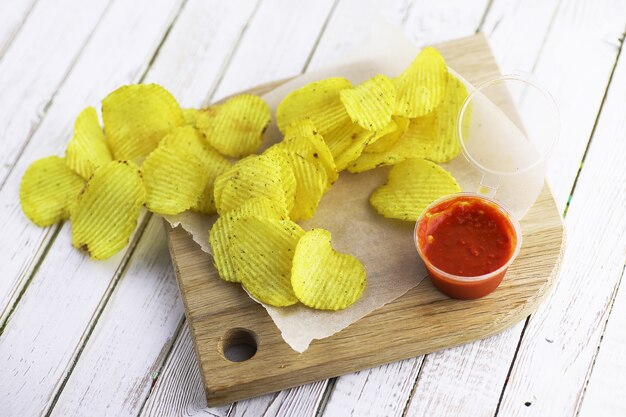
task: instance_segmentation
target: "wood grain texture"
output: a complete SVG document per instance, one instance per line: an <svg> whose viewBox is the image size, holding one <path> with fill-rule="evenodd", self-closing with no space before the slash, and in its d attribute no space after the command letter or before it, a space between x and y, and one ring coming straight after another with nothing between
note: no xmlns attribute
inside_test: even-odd
<svg viewBox="0 0 626 417"><path fill-rule="evenodd" d="M238 285L226 284L219 280L210 260L181 229L174 229L170 234L170 249L199 358L209 404L220 404L321 379L463 343L499 332L520 320L535 309L551 285L560 260L563 232L560 216L547 187L522 223L525 239L520 255L509 271L508 278L496 292L482 299L466 302L453 301L439 293L428 283L418 286L399 299L374 312L332 337L314 342L306 352L298 354L290 349L263 308L248 297ZM497 69L484 38L477 36L438 46L449 63L470 80L476 82L478 78L493 76ZM258 335L258 351L251 360L235 363L227 361L216 348L229 328L248 328ZM468 323L468 317L477 319Z"/></svg>
<svg viewBox="0 0 626 417"><path fill-rule="evenodd" d="M0 60L9 47L16 35L20 30L33 8L37 0L19 1L20 2L10 1L6 1L0 2L0 15L2 18L2 23L0 26Z"/></svg>
<svg viewBox="0 0 626 417"><path fill-rule="evenodd" d="M586 157L566 217L569 244L563 259L561 276L549 300L531 317L518 351L500 407L500 415L543 416L553 415L574 416L583 397L585 385L594 365L599 346L601 351L604 344L602 337L624 267L626 242L626 167L622 161L626 151L626 141L620 140L626 132L626 120L623 109L626 104L626 55L622 53ZM599 364L596 378L604 379L606 400L610 394L609 387L617 388L624 385L624 375L616 380L611 379L611 374L601 374L608 367L619 367L623 362ZM609 415L594 409L587 409L587 413L600 416ZM618 321L624 318L612 313L611 318ZM617 334L613 343L619 343ZM607 350L611 350L611 344L607 344Z"/></svg>

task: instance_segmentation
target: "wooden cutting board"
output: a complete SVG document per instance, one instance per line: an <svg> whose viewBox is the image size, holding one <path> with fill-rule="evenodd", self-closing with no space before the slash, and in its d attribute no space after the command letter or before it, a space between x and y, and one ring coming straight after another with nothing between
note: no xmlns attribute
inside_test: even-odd
<svg viewBox="0 0 626 417"><path fill-rule="evenodd" d="M511 266L501 286L493 293L479 300L463 301L453 300L438 292L427 279L398 299L377 310L329 338L313 341L308 350L301 354L294 351L283 341L279 331L262 306L250 299L240 286L220 280L211 260L182 228L169 229L169 246L202 374L208 405L214 406L287 388L431 352L489 336L508 328L533 313L555 282L565 241L561 216L547 185L533 207L522 221L523 243L519 256ZM437 45L450 66L475 85L500 74L485 38L482 34ZM252 358L237 363L226 359L223 352L234 345L258 349ZM256 93L268 92L279 83L255 89Z"/></svg>

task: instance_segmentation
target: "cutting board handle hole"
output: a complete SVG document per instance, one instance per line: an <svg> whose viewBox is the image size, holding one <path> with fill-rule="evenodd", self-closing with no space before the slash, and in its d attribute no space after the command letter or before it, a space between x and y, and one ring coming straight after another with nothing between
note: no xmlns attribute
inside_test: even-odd
<svg viewBox="0 0 626 417"><path fill-rule="evenodd" d="M257 353L258 339L256 334L250 330L243 328L234 328L228 330L224 336L220 340L218 344L219 351L224 358L232 362L243 362L253 357Z"/></svg>

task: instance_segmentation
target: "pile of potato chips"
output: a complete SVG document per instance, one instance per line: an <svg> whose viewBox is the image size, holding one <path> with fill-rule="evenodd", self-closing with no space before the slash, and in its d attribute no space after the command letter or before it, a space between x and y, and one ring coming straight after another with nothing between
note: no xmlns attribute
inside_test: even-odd
<svg viewBox="0 0 626 417"><path fill-rule="evenodd" d="M456 117L467 93L463 84L447 70L444 60L435 48L425 48L402 74L394 79L379 74L357 86L340 77L313 82L288 94L276 109L277 124L285 138L259 155L253 154L262 143L263 133L270 121L270 109L260 97L243 94L204 109L181 109L173 96L159 85L128 85L111 92L102 102L103 129L94 108L89 107L79 114L64 158L53 156L34 162L23 176L20 195L23 210L36 225L45 226L70 218L73 245L86 251L93 259L104 259L123 249L135 229L142 205L154 213L169 215L189 210L220 215L209 233L215 264L223 280L241 283L250 294L267 305L286 306L300 302L315 309L341 310L358 300L366 285L365 267L355 257L332 250L330 232L319 229L305 231L295 222L312 218L322 197L344 169L356 173L392 164L387 183L372 192L369 203L383 216L414 221L430 201L460 189L453 177L436 163L451 161L460 151L456 138Z"/></svg>

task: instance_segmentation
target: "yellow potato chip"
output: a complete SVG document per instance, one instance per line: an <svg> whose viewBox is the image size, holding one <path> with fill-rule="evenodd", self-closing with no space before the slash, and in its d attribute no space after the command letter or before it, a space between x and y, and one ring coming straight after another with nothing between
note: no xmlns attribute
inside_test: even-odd
<svg viewBox="0 0 626 417"><path fill-rule="evenodd" d="M178 214L196 205L206 186L207 178L203 170L203 165L199 157L182 142L169 141L158 146L146 159L143 164L141 170L146 191L146 208L155 213L169 215Z"/></svg>
<svg viewBox="0 0 626 417"><path fill-rule="evenodd" d="M402 74L392 80L397 92L394 114L397 115L412 118L423 116L435 110L445 97L447 89L448 77L448 71L444 59L436 49L431 47L425 47Z"/></svg>
<svg viewBox="0 0 626 417"><path fill-rule="evenodd" d="M385 134L377 140L373 142L371 142L364 148L363 153L376 153L385 152L391 149L408 128L410 119L399 116L393 116L392 119L396 124L396 129L393 131Z"/></svg>
<svg viewBox="0 0 626 417"><path fill-rule="evenodd" d="M208 144L224 155L237 158L251 154L261 145L264 132L271 119L270 110L266 103L258 96L247 94L242 94L231 98L222 104L212 106L202 110L197 116L195 127L203 134Z"/></svg>
<svg viewBox="0 0 626 417"><path fill-rule="evenodd" d="M284 140L277 145L282 148L297 153L311 163L324 169L328 178L329 186L337 180L338 174L332 153L323 138L316 130L310 119L299 119L290 125L287 129Z"/></svg>
<svg viewBox="0 0 626 417"><path fill-rule="evenodd" d="M294 174L288 170L280 156L268 154L242 159L216 178L214 194L217 212L222 215L237 207L247 200L254 197L264 197L275 202L284 209L285 214L289 212L289 204L284 186L287 177L295 185L295 180L290 177ZM295 194L295 186L293 189Z"/></svg>
<svg viewBox="0 0 626 417"><path fill-rule="evenodd" d="M327 230L319 229L312 229L303 235L296 246L291 273L291 283L296 296L303 304L312 308L326 310L341 310L356 302L361 296L366 286L366 272L364 267L358 259L350 255L336 252L331 245L331 234Z"/></svg>
<svg viewBox="0 0 626 417"><path fill-rule="evenodd" d="M70 208L70 219L72 223L72 243L75 247L85 251L94 259L105 259L113 255L126 246L136 226L141 207L145 200L145 190L142 182L140 170L134 163L125 161L112 161L100 167L96 170L79 196L76 203Z"/></svg>
<svg viewBox="0 0 626 417"><path fill-rule="evenodd" d="M327 189L328 181L326 173L323 169L309 162L297 153L285 150L283 153L285 158L292 168L296 182L296 186L294 204L290 212L290 218L295 221L308 219L312 217L324 193Z"/></svg>
<svg viewBox="0 0 626 417"><path fill-rule="evenodd" d="M104 134L100 125L96 111L93 107L86 107L78 116L75 122L74 129L74 134L66 149L66 162L69 167L85 179L88 179L98 167L111 161L112 157L105 139Z"/></svg>
<svg viewBox="0 0 626 417"><path fill-rule="evenodd" d="M348 169L350 172L357 173L373 169L380 166L396 164L407 159L420 158L425 158L431 151L437 143L437 137L434 129L436 120L432 113L419 118L412 119L406 131L388 151L377 153L362 153L358 159L351 163Z"/></svg>
<svg viewBox="0 0 626 417"><path fill-rule="evenodd" d="M182 112L184 120L185 120L185 124L193 126L195 126L195 124L199 114L201 113L201 110L193 108L184 108L186 109L182 109Z"/></svg>
<svg viewBox="0 0 626 417"><path fill-rule="evenodd" d="M159 141L173 129L186 123L181 109L174 97L161 86L154 84L135 84L121 87L109 94L102 102L102 114L107 142L115 159L138 160L145 157L158 146Z"/></svg>
<svg viewBox="0 0 626 417"><path fill-rule="evenodd" d="M298 302L291 285L291 275L292 261L298 240L305 233L297 224L289 220L278 220L253 216L239 219L232 227L232 234L230 252L242 284L249 293L261 302L274 306L288 306Z"/></svg>
<svg viewBox="0 0 626 417"><path fill-rule="evenodd" d="M84 179L69 168L64 159L56 156L51 156L34 161L27 169L22 178L20 186L20 204L25 214L32 222L41 227L48 226L68 218L70 203L75 200L85 183Z"/></svg>
<svg viewBox="0 0 626 417"><path fill-rule="evenodd" d="M245 201L238 207L219 217L210 230L209 236L209 240L215 265L221 278L226 281L233 282L241 282L230 252L231 241L233 237L232 225L242 218L253 216L264 218L270 218L280 220L285 220L284 208L278 206L276 202L267 199L263 197L256 197Z"/></svg>
<svg viewBox="0 0 626 417"><path fill-rule="evenodd" d="M376 133L364 129L348 120L342 125L325 136L324 139L330 150L335 162L337 171L341 171L347 167L349 162L357 158L368 143L375 137Z"/></svg>
<svg viewBox="0 0 626 417"><path fill-rule="evenodd" d="M388 77L379 74L354 88L340 91L340 98L346 109L352 121L368 131L379 131L385 128L390 121L395 103L396 99L396 94L394 85Z"/></svg>
<svg viewBox="0 0 626 417"><path fill-rule="evenodd" d="M194 211L207 214L212 214L216 212L213 194L215 180L217 176L229 169L231 165L229 161L207 145L195 128L191 126L185 126L174 129L170 134L163 138L159 146L173 147L183 147L196 156L201 163L203 176L206 183L203 191L195 205L190 208Z"/></svg>
<svg viewBox="0 0 626 417"><path fill-rule="evenodd" d="M378 213L386 217L415 222L423 210L436 199L452 193L461 192L460 188L453 176L447 171L436 164L422 159L408 159L394 166L389 173L387 183L374 190L369 199L370 203Z"/></svg>
<svg viewBox="0 0 626 417"><path fill-rule="evenodd" d="M437 108L434 112L436 120L436 124L435 128L438 142L433 148L426 158L434 162L444 163L452 160L461 152L461 146L457 134L457 121L459 113L463 103L468 95L465 85L453 75L449 73L448 78L448 89L443 102ZM463 123L467 125L464 128L468 126L470 118L465 116Z"/></svg>
<svg viewBox="0 0 626 417"><path fill-rule="evenodd" d="M351 82L345 78L335 77L313 82L291 92L281 101L276 111L277 125L281 132L285 133L288 126L298 119L310 118L319 133L323 136L345 122L349 117L340 99L340 91L352 88Z"/></svg>

